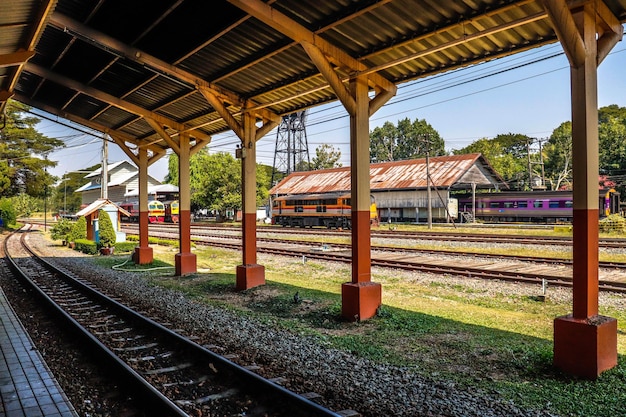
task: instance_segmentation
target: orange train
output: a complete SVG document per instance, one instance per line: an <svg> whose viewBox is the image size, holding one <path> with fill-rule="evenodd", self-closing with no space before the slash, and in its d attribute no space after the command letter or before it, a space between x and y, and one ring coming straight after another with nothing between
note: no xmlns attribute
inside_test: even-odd
<svg viewBox="0 0 626 417"><path fill-rule="evenodd" d="M306 227L321 226L329 228L351 229L351 195L344 193L321 193L323 194L289 195L277 197L272 200L272 224L293 227ZM378 214L374 197L370 195L370 223L378 224Z"/></svg>

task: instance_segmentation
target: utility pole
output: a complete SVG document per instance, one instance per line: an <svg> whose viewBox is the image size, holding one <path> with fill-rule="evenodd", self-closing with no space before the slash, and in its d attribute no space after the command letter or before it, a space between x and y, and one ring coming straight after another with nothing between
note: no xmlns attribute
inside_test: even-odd
<svg viewBox="0 0 626 417"><path fill-rule="evenodd" d="M106 134L103 138L103 153L102 168L101 191L101 198L105 200L108 199L108 143L106 139Z"/></svg>
<svg viewBox="0 0 626 417"><path fill-rule="evenodd" d="M430 140L428 132L425 136L426 142L426 169L427 191L427 213L428 229L432 229L432 215L431 192L430 180L429 163L429 144Z"/></svg>

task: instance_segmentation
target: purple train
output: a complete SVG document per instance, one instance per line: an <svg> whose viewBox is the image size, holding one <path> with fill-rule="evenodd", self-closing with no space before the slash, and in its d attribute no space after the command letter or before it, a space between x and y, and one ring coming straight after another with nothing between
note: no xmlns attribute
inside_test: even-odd
<svg viewBox="0 0 626 417"><path fill-rule="evenodd" d="M572 222L573 200L572 191L548 191L480 193L475 194L475 219L487 222L524 222L547 223ZM612 189L599 190L598 206L601 217L620 212L620 202L619 193ZM465 213L465 218L471 218L472 208L472 196L465 194L458 197L460 217Z"/></svg>

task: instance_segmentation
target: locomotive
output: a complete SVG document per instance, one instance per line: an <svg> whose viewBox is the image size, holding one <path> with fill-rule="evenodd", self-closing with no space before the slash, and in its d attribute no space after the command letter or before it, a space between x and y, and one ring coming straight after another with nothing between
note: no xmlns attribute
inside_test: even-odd
<svg viewBox="0 0 626 417"><path fill-rule="evenodd" d="M164 217L165 222L178 223L179 221L179 202L177 199L172 201L166 201L163 203L165 208L165 212Z"/></svg>
<svg viewBox="0 0 626 417"><path fill-rule="evenodd" d="M351 195L344 193L325 193L323 194L310 194L288 195L277 197L272 200L272 224L294 227L306 227L321 226L329 228L351 229ZM370 223L378 223L378 215L374 197L370 195Z"/></svg>
<svg viewBox="0 0 626 417"><path fill-rule="evenodd" d="M490 222L525 222L548 223L571 222L573 215L573 196L572 191L537 191L527 192L508 191L493 193L475 193L475 219ZM620 212L620 194L613 189L604 189L599 191L598 206L601 217ZM472 215L472 195L458 195L460 221L464 213Z"/></svg>
<svg viewBox="0 0 626 417"><path fill-rule="evenodd" d="M165 218L165 207L163 203L157 200L153 200L148 202L148 217L149 223L162 223ZM139 206L138 201L134 201L130 202L125 202L118 205L130 213L130 217L123 216L121 217L122 221L135 222L139 222Z"/></svg>

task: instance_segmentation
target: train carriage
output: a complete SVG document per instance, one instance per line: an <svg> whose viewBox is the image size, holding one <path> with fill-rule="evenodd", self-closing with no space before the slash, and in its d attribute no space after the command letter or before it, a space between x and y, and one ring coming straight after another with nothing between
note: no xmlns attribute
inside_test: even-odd
<svg viewBox="0 0 626 417"><path fill-rule="evenodd" d="M573 196L571 191L548 191L483 193L475 194L475 219L490 222L525 222L548 223L571 222L573 215ZM614 213L619 213L619 194L613 189L605 189L599 191L598 207L601 218ZM469 194L459 197L459 213L472 213L472 198Z"/></svg>
<svg viewBox="0 0 626 417"><path fill-rule="evenodd" d="M287 195L274 198L272 202L272 223L288 227L308 227L321 226L329 228L341 228L350 229L352 225L351 222L351 198L350 194L342 193L324 193L320 194ZM373 195L371 196L370 207L370 223L378 222L378 215Z"/></svg>

